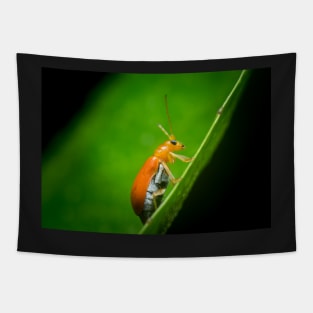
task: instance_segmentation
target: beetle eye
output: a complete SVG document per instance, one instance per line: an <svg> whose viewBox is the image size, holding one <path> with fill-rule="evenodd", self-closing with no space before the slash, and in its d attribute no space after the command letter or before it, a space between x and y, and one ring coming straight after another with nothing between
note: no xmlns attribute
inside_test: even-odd
<svg viewBox="0 0 313 313"><path fill-rule="evenodd" d="M172 143L170 144L176 145L178 143L176 142L178 141L174 140L169 141Z"/></svg>

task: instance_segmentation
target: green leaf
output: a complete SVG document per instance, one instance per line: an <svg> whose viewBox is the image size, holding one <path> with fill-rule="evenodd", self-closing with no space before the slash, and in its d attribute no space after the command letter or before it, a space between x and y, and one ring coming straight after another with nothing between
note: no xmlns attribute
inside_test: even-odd
<svg viewBox="0 0 313 313"><path fill-rule="evenodd" d="M158 209L153 215L148 223L143 226L139 233L142 234L164 234L171 225L181 208L199 174L210 161L214 153L222 139L230 123L233 114L240 100L240 97L247 81L250 73L248 70L242 70L238 79L218 111L214 120L199 148L194 156L194 160L188 165L181 177L181 181L177 184L174 187Z"/></svg>

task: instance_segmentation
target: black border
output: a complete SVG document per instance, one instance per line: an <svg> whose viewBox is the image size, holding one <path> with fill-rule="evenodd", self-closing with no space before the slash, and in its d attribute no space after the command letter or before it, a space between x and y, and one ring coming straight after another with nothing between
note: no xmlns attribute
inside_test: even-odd
<svg viewBox="0 0 313 313"><path fill-rule="evenodd" d="M214 60L192 61L166 61L158 62L148 61L144 62L130 61L106 61L44 56L17 53L20 120L20 215L19 222L18 251L90 256L131 257L190 257L236 255L296 251L295 227L294 184L294 100L296 53L265 56ZM250 69L271 67L271 228L246 231L239 231L181 235L131 235L95 233L53 230L41 228L41 71L42 67L48 67L71 70L134 73L179 73Z"/></svg>

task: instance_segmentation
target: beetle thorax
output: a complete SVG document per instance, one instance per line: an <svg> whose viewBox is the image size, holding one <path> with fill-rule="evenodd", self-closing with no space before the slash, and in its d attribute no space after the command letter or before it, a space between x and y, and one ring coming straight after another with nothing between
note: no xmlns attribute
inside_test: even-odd
<svg viewBox="0 0 313 313"><path fill-rule="evenodd" d="M170 154L170 152L176 151L184 149L184 145L179 142L175 140L169 140L160 145L155 151L154 154L154 156L158 157L159 159L167 163L172 163L174 159L173 158Z"/></svg>

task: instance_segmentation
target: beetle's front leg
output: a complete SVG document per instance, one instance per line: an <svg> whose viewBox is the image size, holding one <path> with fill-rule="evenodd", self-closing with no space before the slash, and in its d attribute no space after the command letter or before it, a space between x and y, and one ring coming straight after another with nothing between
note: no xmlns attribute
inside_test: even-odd
<svg viewBox="0 0 313 313"><path fill-rule="evenodd" d="M180 160L187 163L193 161L194 159L195 158L191 158L186 156L176 154L172 152L170 152L171 156Z"/></svg>

